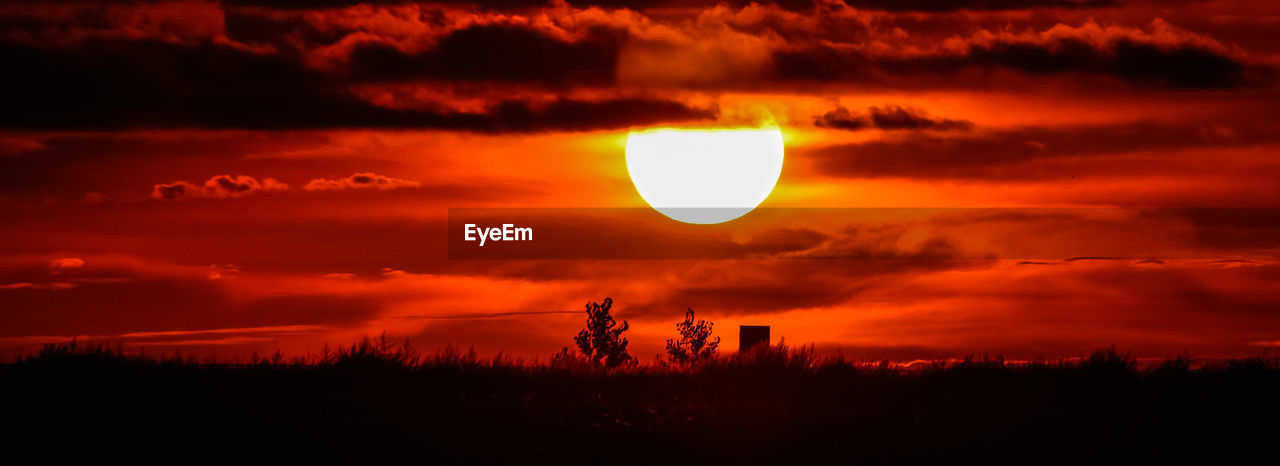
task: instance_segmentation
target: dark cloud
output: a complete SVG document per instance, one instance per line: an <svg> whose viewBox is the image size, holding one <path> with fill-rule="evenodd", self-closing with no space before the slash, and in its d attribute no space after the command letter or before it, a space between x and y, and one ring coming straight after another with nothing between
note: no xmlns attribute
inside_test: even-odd
<svg viewBox="0 0 1280 466"><path fill-rule="evenodd" d="M1215 89L1234 88L1264 81L1274 73L1270 68L1248 63L1221 50L1191 41L1161 43L1153 39L1115 35L1098 44L1089 40L1087 28L1079 28L1068 34L1048 37L1009 37L992 40L972 40L959 50L942 49L921 55L901 56L871 54L858 49L812 46L776 52L773 57L775 78L784 81L835 81L894 84L894 76L946 76L965 71L1009 70L1032 75L1063 75L1074 74L1108 76L1139 87L1190 89ZM959 85L959 80L948 85Z"/></svg>
<svg viewBox="0 0 1280 466"><path fill-rule="evenodd" d="M189 182L181 181L165 184L158 184L153 187L152 198L164 200L177 200L192 197L193 193L199 192L199 188Z"/></svg>
<svg viewBox="0 0 1280 466"><path fill-rule="evenodd" d="M695 108L676 102L638 97L590 101L561 98L548 102L510 100L497 103L486 112L472 113L432 109L395 109L377 106L350 93L349 82L301 64L298 58L277 54L261 54L209 43L184 45L154 41L88 41L73 49L54 49L8 44L0 45L0 60L11 66L0 77L7 103L0 111L0 127L30 129L102 129L195 127L273 129L356 127L395 128L431 128L481 132L587 130L713 118L716 110ZM476 72L496 77L514 69L503 66Z"/></svg>
<svg viewBox="0 0 1280 466"><path fill-rule="evenodd" d="M288 186L271 178L265 178L261 181L249 176L241 175L236 176L226 175L220 175L210 178L201 187L185 181L177 181L165 184L156 184L151 194L152 199L167 200L177 200L195 198L229 198L245 196L260 190L273 191L287 190Z"/></svg>
<svg viewBox="0 0 1280 466"><path fill-rule="evenodd" d="M372 106L341 89L333 80L292 60L210 44L189 46L151 41L92 41L73 49L43 49L9 44L0 46L0 58L14 66L0 78L10 103L0 113L0 125L39 129L82 128L106 129L136 127L230 127L277 128L363 126L468 125L464 116L424 115Z"/></svg>
<svg viewBox="0 0 1280 466"><path fill-rule="evenodd" d="M700 276L698 280L686 280L671 284L646 297L644 301L624 308L620 316L639 319L678 315L677 311L690 308L713 315L737 315L782 312L799 309L827 307L856 301L907 277L945 270L969 270L991 267L992 261L926 260L907 258L893 258L886 255L882 258L837 257L824 260L800 261L740 261L729 265L737 275L718 278Z"/></svg>
<svg viewBox="0 0 1280 466"><path fill-rule="evenodd" d="M270 10L266 11L255 9L229 8L224 11L224 25L227 36L232 39L247 43L270 44L280 50L299 52L304 47L311 44L333 44L355 31L353 28L339 25L330 25L318 24L307 20L305 16L300 14L275 14Z"/></svg>
<svg viewBox="0 0 1280 466"><path fill-rule="evenodd" d="M859 9L901 12L921 11L926 12L944 12L960 10L1015 10L1041 8L1056 8L1075 9L1113 7L1122 3L1117 0L842 0L844 4ZM573 0L565 3L578 7L626 8L636 10L655 8L703 8L723 4L739 9L752 3L777 6L790 11L812 10L818 2L814 0L583 0ZM285 9L312 9L348 7L361 4L394 5L420 3L412 0L224 0L226 4L239 5L263 6ZM492 9L532 8L549 6L553 3L549 0L443 0L428 3L463 5L472 5Z"/></svg>
<svg viewBox="0 0 1280 466"><path fill-rule="evenodd" d="M1019 266L1032 265L1059 265L1060 263L1053 262L1039 261L1020 261L1015 264Z"/></svg>
<svg viewBox="0 0 1280 466"><path fill-rule="evenodd" d="M828 235L815 230L804 228L777 228L764 231L750 238L743 246L747 254L761 254L776 255L804 251L816 247L829 239Z"/></svg>
<svg viewBox="0 0 1280 466"><path fill-rule="evenodd" d="M1200 247L1211 249L1241 250L1246 253L1250 250L1254 252L1273 251L1280 249L1280 208L1212 208L1201 207L1195 208L1161 209L1145 209L1141 215L1148 218L1176 218L1188 220L1195 227L1195 239Z"/></svg>
<svg viewBox="0 0 1280 466"><path fill-rule="evenodd" d="M849 130L875 129L890 130L967 130L972 129L973 123L964 120L938 119L930 118L919 110L890 105L883 107L870 107L866 114L855 113L844 107L839 107L820 116L815 118L814 124L819 127Z"/></svg>
<svg viewBox="0 0 1280 466"><path fill-rule="evenodd" d="M490 116L497 131L508 131L575 130L581 131L642 125L664 122L710 120L715 119L718 114L718 108L698 108L671 101L642 98L620 98L601 101L583 101L567 99L559 99L545 105L539 106L516 101L504 102L490 109Z"/></svg>
<svg viewBox="0 0 1280 466"><path fill-rule="evenodd" d="M1176 88L1233 88L1245 83L1246 65L1218 51L1189 44L1168 46L1120 38L1111 42L1108 49L1099 49L1086 43L1062 40L1050 47L1038 47L1021 44L999 43L971 48L970 57L978 66L1004 66L1034 74L1081 72L1111 75L1134 84Z"/></svg>
<svg viewBox="0 0 1280 466"><path fill-rule="evenodd" d="M1063 171L1048 172L1017 169L1020 165L1039 160L1072 157L1093 157L1154 150L1170 151L1217 147L1247 147L1277 140L1276 134L1265 124L1241 123L1228 127L1214 125L1140 123L1091 126L1035 127L972 132L956 135L935 135L920 133L856 143L835 145L806 151L821 172L829 176L865 178L885 177L948 178L1038 178L1071 176L1075 173Z"/></svg>
<svg viewBox="0 0 1280 466"><path fill-rule="evenodd" d="M799 252L788 256L813 260L753 260L735 261L728 266L735 274L698 274L699 280L678 280L645 302L626 308L626 316L646 317L668 314L688 307L721 315L733 315L774 312L836 305L856 299L865 293L890 284L904 276L946 270L986 269L996 263L991 258L967 258L944 237L934 236L916 245L907 245L906 236L913 231L905 225L885 225L871 226L855 224L828 235L810 230L774 230L764 232L747 244L769 244L772 248Z"/></svg>
<svg viewBox="0 0 1280 466"><path fill-rule="evenodd" d="M475 26L449 33L434 47L420 54L408 54L390 45L374 42L357 45L349 55L349 72L359 81L399 81L419 79L460 80L487 80L525 83L533 82L555 86L582 85L609 85L613 83L619 49L626 38L622 31L597 29L592 36L573 42L566 42L529 28L506 26Z"/></svg>
<svg viewBox="0 0 1280 466"><path fill-rule="evenodd" d="M461 6L473 6L494 10L552 7L556 2L549 0L440 0L434 1L406 0L223 0L227 4L234 5L261 6L282 9L310 9L341 8L359 5L399 5L425 3ZM575 0L564 2L576 7L599 7L611 9L623 9L642 10L654 8L705 8L723 4L736 8L740 8L755 3L765 5L774 5L787 10L800 11L814 8L816 0Z"/></svg>
<svg viewBox="0 0 1280 466"><path fill-rule="evenodd" d="M372 128L428 128L480 132L590 130L712 118L716 112L663 99L615 95L587 100L564 97L566 89L607 90L615 85L620 50L631 40L625 22L596 21L580 26L519 25L508 22L457 23L428 7L414 23L431 45L386 37L374 27L249 8L225 11L207 5L190 23L141 16L127 19L92 11L84 15L8 15L24 32L0 40L0 58L8 67L0 76L6 103L0 111L0 127L28 129L109 129L189 127L275 129L367 127ZM1073 74L1107 76L1139 86L1163 88L1231 88L1268 80L1275 72L1216 42L1156 25L1151 32L1102 28L1093 23L1026 34L1009 34L980 31L947 47L921 48L921 53L905 54L866 45L892 39L879 34L847 43L822 34L829 15L817 12L811 17L791 18L789 28L809 31L772 52L772 74L762 79L753 73L728 73L745 81L719 86L786 86L797 81L940 87L985 84L984 71L1009 70L1032 76ZM966 121L927 118L909 109L885 106L862 116L838 109L818 119L820 126L854 129L871 126L883 129L965 129ZM371 104L388 86L408 83L430 92L437 83L446 90L433 94L442 102ZM467 112L448 105L452 91L491 105ZM757 21L761 25L782 21L775 10ZM313 8L344 3L320 1L302 3ZM1002 8L1003 2L978 2L977 7ZM436 39L434 34L465 23L473 25L450 31ZM750 20L731 27L751 31ZM748 34L765 35L770 26Z"/></svg>
<svg viewBox="0 0 1280 466"><path fill-rule="evenodd" d="M1062 261L1068 263L1072 262L1085 261L1123 261L1129 259L1122 257L1100 256L1078 256L1065 259Z"/></svg>
<svg viewBox="0 0 1280 466"><path fill-rule="evenodd" d="M1069 9L1096 8L1117 6L1120 2L1116 0L843 0L844 4L860 9L893 11L898 12L923 11L928 12L946 12L960 10L1015 10L1041 8L1065 8Z"/></svg>
<svg viewBox="0 0 1280 466"><path fill-rule="evenodd" d="M383 6L392 5L408 5L422 2L413 0L282 0L221 0L224 4L232 6L255 6L282 9L312 9L343 8L361 5ZM447 1L432 3L452 3ZM530 4L533 0L526 2ZM451 2L455 3L465 3L463 2Z"/></svg>

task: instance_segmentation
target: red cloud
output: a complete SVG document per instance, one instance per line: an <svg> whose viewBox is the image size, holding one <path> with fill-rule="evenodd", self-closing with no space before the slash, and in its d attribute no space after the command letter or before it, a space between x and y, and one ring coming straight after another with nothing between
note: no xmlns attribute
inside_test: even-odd
<svg viewBox="0 0 1280 466"><path fill-rule="evenodd" d="M369 189L388 190L407 187L419 187L420 183L416 181L393 178L368 172L354 174L348 177L337 179L316 179L309 182L304 189L308 191L338 190L349 189Z"/></svg>
<svg viewBox="0 0 1280 466"><path fill-rule="evenodd" d="M234 176L228 175L218 175L207 180L202 187L185 181L177 181L167 184L158 184L153 187L151 198L165 200L175 200L193 198L228 198L241 197L260 190L267 191L280 191L289 189L288 185L271 178L265 178L261 181L249 176L241 175Z"/></svg>
<svg viewBox="0 0 1280 466"><path fill-rule="evenodd" d="M84 266L85 261L79 258L71 257L73 258L59 258L50 261L49 266L50 269L59 269L78 268Z"/></svg>

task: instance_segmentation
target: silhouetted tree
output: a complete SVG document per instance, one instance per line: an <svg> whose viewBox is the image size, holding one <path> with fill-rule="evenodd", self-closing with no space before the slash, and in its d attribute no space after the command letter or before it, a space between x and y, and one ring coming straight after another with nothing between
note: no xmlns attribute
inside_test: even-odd
<svg viewBox="0 0 1280 466"><path fill-rule="evenodd" d="M607 367L614 367L636 361L627 351L628 340L620 335L630 327L624 320L619 327L609 313L612 305L611 298L607 298L600 304L590 302L585 305L588 316L586 327L574 338L580 351L587 359L597 366L602 364Z"/></svg>
<svg viewBox="0 0 1280 466"><path fill-rule="evenodd" d="M713 323L703 320L694 323L694 311L690 308L686 313L684 321L676 323L676 327L680 334L680 339L668 339L666 345L667 353L673 361L682 364L695 363L702 360L714 357L720 342L720 337L710 339Z"/></svg>

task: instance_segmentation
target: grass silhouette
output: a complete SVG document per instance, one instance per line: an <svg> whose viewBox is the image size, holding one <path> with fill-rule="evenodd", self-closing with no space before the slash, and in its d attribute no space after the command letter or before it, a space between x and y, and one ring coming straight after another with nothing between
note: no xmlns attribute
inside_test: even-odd
<svg viewBox="0 0 1280 466"><path fill-rule="evenodd" d="M1142 367L1130 355L1108 348L1076 360L1013 362L987 356L903 367L883 361L852 361L782 344L687 365L651 364L608 369L568 357L533 363L501 357L487 358L452 347L427 355L409 345L391 343L383 336L312 355L288 357L278 352L237 362L200 361L180 356L152 356L102 344L66 343L49 345L19 362L0 366L7 421L21 432L8 438L10 451L91 459L260 461L463 464L693 464L969 463L1006 464L1135 461L1232 461L1270 452L1280 405L1280 360L1262 356L1197 365L1185 356Z"/></svg>

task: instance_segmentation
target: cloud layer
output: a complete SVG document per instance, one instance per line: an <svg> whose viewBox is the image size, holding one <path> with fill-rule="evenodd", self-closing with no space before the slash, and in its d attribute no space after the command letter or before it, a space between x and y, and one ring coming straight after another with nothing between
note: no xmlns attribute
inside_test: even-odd
<svg viewBox="0 0 1280 466"><path fill-rule="evenodd" d="M288 185L279 182L272 178L265 178L261 181L249 176L241 175L234 176L228 175L219 175L206 180L201 187L185 181L177 181L165 184L158 184L154 186L151 195L153 199L165 200L169 201L196 198L232 198L245 196L258 191L281 191L289 189Z"/></svg>
<svg viewBox="0 0 1280 466"><path fill-rule="evenodd" d="M284 129L349 127L426 128L488 132L575 131L715 119L715 106L692 105L685 94L657 90L718 91L753 89L795 89L799 82L819 83L825 87L983 87L1002 82L1023 87L1033 78L1090 79L1090 86L1174 89L1227 89L1274 85L1274 59L1154 19L1142 26L1102 25L1093 21L1022 30L971 27L913 34L894 24L895 19L837 5L795 10L773 5L682 10L699 21L629 9L553 7L514 13L444 4L390 3L383 7L347 6L345 2L283 5L263 1L264 8L197 2L125 3L103 8L73 1L69 4L0 12L14 28L0 39L0 59L11 65L0 81L9 103L0 114L0 127L28 129L107 129L177 127ZM1013 3L928 1L874 7L926 11L1013 8ZM1111 7L1112 2L1052 1L1032 7Z"/></svg>

